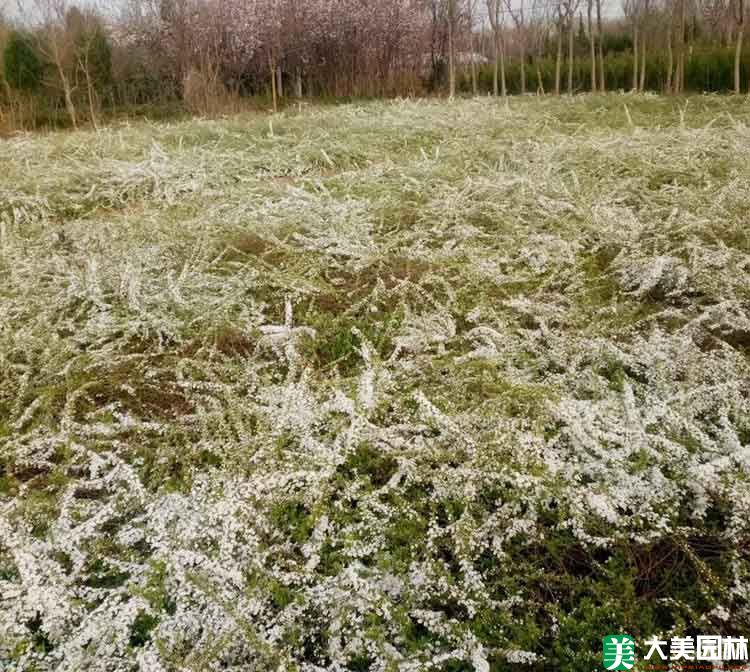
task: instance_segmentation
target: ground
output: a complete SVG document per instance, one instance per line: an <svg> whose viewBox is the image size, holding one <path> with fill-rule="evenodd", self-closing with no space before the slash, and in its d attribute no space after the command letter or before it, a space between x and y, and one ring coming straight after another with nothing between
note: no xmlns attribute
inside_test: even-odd
<svg viewBox="0 0 750 672"><path fill-rule="evenodd" d="M288 111L282 115L121 126L100 131L18 136L0 146L0 658L10 670L377 670L466 672L599 669L604 635L750 634L750 99L711 96L682 99L610 94L557 99L398 101Z"/></svg>

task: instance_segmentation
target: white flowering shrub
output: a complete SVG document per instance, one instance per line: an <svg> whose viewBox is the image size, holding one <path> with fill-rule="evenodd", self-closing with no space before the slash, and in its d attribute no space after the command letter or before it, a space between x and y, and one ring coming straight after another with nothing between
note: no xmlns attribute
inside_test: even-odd
<svg viewBox="0 0 750 672"><path fill-rule="evenodd" d="M0 185L0 661L6 670L295 670L457 671L594 669L603 635L623 631L637 637L698 631L730 633L750 626L750 240L748 236L750 105L744 99L696 98L682 118L676 101L628 96L628 116L615 95L561 100L464 101L451 104L403 101L307 111L297 116L121 126L101 131L18 137L3 143Z"/></svg>

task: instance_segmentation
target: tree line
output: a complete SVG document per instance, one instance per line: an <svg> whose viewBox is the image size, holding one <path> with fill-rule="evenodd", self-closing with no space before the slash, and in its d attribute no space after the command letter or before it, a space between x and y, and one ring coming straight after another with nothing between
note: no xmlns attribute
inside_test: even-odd
<svg viewBox="0 0 750 672"><path fill-rule="evenodd" d="M153 107L177 104L195 113L211 114L230 110L249 98L263 99L275 110L287 101L307 97L361 97L475 93L568 93L622 89L641 91L651 89L677 94L690 90L729 90L739 94L746 89L750 72L743 48L746 0L624 0L617 7L609 0L126 0L106 12L77 6L65 0L31 0L31 10L12 20L0 18L0 117L8 126L25 127L61 118L74 127L84 120L95 125L103 115L140 106Z"/></svg>

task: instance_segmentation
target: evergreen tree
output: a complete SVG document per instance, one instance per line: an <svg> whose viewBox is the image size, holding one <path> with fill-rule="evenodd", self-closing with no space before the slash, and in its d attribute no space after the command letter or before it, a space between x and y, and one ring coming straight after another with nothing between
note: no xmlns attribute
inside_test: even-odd
<svg viewBox="0 0 750 672"><path fill-rule="evenodd" d="M10 36L4 51L4 77L12 89L35 92L41 85L44 66L42 60L29 39L15 30Z"/></svg>

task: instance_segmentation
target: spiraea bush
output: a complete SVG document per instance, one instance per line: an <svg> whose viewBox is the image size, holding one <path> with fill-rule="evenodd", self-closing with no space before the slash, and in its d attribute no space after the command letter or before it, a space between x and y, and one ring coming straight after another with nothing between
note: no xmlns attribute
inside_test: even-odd
<svg viewBox="0 0 750 672"><path fill-rule="evenodd" d="M90 132L17 137L3 144L0 197L0 659L8 670L589 670L598 665L602 636L615 631L636 636L748 632L750 421L750 240L748 236L750 109L747 99L706 96L682 99L612 95L569 99L477 100L450 104L404 101L219 121L129 125Z"/></svg>

